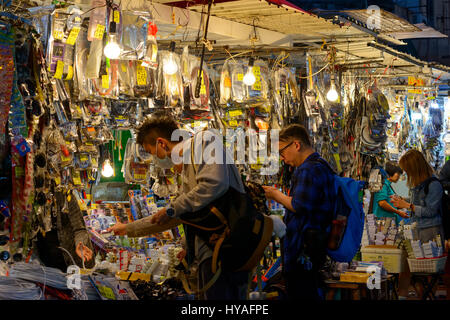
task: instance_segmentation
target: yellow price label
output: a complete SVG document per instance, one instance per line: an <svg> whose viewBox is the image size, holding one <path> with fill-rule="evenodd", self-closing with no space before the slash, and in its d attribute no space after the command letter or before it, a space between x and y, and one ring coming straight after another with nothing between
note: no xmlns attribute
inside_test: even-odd
<svg viewBox="0 0 450 320"><path fill-rule="evenodd" d="M239 73L238 75L237 73L237 80L239 81L243 81L244 75Z"/></svg>
<svg viewBox="0 0 450 320"><path fill-rule="evenodd" d="M62 162L71 162L71 157L67 157L63 155L61 155L61 158Z"/></svg>
<svg viewBox="0 0 450 320"><path fill-rule="evenodd" d="M68 72L65 80L72 80L74 72L73 68L74 67L69 65L68 68Z"/></svg>
<svg viewBox="0 0 450 320"><path fill-rule="evenodd" d="M204 72L202 72L201 83L200 94L205 95L206 95L206 88L204 80Z"/></svg>
<svg viewBox="0 0 450 320"><path fill-rule="evenodd" d="M102 296L106 298L111 300L115 300L116 299L113 291L111 288L104 286L98 286L98 288Z"/></svg>
<svg viewBox="0 0 450 320"><path fill-rule="evenodd" d="M94 34L94 38L100 40L104 39L103 38L103 35L105 31L105 26L100 24L97 24L97 26Z"/></svg>
<svg viewBox="0 0 450 320"><path fill-rule="evenodd" d="M140 64L143 62L139 62L137 66L137 84L140 86L147 85L147 72L145 68Z"/></svg>
<svg viewBox="0 0 450 320"><path fill-rule="evenodd" d="M55 30L53 33L53 38L57 40L62 40L64 37L64 32L62 31Z"/></svg>
<svg viewBox="0 0 450 320"><path fill-rule="evenodd" d="M152 53L151 60L152 62L156 62L157 60L157 56L158 48L156 44L152 44ZM185 65L187 71L187 66L185 63Z"/></svg>
<svg viewBox="0 0 450 320"><path fill-rule="evenodd" d="M120 12L116 10L114 12L114 19L113 17L114 22L118 23L116 24L120 23Z"/></svg>
<svg viewBox="0 0 450 320"><path fill-rule="evenodd" d="M261 83L260 81L256 81L252 87L252 90L259 91L261 91Z"/></svg>
<svg viewBox="0 0 450 320"><path fill-rule="evenodd" d="M74 171L72 175L73 181L75 185L79 185L83 184L81 182L80 174L79 171Z"/></svg>
<svg viewBox="0 0 450 320"><path fill-rule="evenodd" d="M56 185L60 185L61 184L61 180L60 176L58 176L54 178L54 180L56 184Z"/></svg>
<svg viewBox="0 0 450 320"><path fill-rule="evenodd" d="M102 88L105 89L109 89L109 75L102 75Z"/></svg>
<svg viewBox="0 0 450 320"><path fill-rule="evenodd" d="M257 77L258 75L259 77L261 73L260 71L260 67L258 66L254 66L253 69L253 74Z"/></svg>
<svg viewBox="0 0 450 320"><path fill-rule="evenodd" d="M121 64L121 69L123 73L127 73L127 68L125 63L121 63L120 66Z"/></svg>
<svg viewBox="0 0 450 320"><path fill-rule="evenodd" d="M178 228L178 230L180 237L184 237L184 230L182 225L179 225Z"/></svg>
<svg viewBox="0 0 450 320"><path fill-rule="evenodd" d="M77 39L78 35L80 31L80 27L73 27L67 39L66 43L70 45L74 45Z"/></svg>
<svg viewBox="0 0 450 320"><path fill-rule="evenodd" d="M62 79L63 72L64 68L64 62L58 59L56 69L54 76L55 79Z"/></svg>
<svg viewBox="0 0 450 320"><path fill-rule="evenodd" d="M238 121L236 120L230 120L229 123L230 126L237 127L238 125Z"/></svg>
<svg viewBox="0 0 450 320"><path fill-rule="evenodd" d="M233 111L229 111L228 113L230 117L235 117L239 116L243 114L242 110L231 110Z"/></svg>

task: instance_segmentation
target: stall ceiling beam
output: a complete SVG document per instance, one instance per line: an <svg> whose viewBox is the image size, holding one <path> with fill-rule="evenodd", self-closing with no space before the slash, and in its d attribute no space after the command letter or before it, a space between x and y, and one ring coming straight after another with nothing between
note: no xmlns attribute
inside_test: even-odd
<svg viewBox="0 0 450 320"><path fill-rule="evenodd" d="M147 9L151 9L153 16L157 23L162 23L166 25L172 25L175 30L176 26L173 22L173 16L174 14L176 23L191 30L198 30L202 17L202 13L197 12L153 2L151 5L143 3L143 8L136 8L137 4L130 0L122 0L122 5L126 10ZM253 26L221 18L212 15L210 19L209 32L213 40L215 34L230 40L223 40L231 44L240 42L240 44L250 44L250 38L255 31ZM258 37L257 45L271 45L275 44L278 46L291 46L291 38L282 33L257 27L256 30ZM183 29L181 29L180 34L183 34Z"/></svg>

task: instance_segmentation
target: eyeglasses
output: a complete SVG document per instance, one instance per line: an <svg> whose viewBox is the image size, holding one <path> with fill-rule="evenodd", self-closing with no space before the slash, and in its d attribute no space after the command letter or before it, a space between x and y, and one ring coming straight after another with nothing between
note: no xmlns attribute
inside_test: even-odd
<svg viewBox="0 0 450 320"><path fill-rule="evenodd" d="M293 141L291 141L291 142L281 149L280 148L279 153L282 157L283 156L283 152L291 145L295 142Z"/></svg>

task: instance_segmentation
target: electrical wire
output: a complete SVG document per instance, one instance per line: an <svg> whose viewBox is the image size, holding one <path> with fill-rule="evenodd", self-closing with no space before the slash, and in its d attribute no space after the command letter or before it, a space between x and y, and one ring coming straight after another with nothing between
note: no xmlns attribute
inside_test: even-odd
<svg viewBox="0 0 450 320"><path fill-rule="evenodd" d="M330 63L327 63L325 66L315 73L311 75L309 75L305 77L298 77L301 79L307 79L318 74L324 70L326 68L327 68Z"/></svg>

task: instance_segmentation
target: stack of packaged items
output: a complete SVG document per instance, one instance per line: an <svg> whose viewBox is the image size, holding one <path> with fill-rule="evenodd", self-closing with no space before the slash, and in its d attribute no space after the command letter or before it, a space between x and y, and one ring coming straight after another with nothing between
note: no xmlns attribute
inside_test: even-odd
<svg viewBox="0 0 450 320"><path fill-rule="evenodd" d="M375 236L377 229L376 221L375 220L375 216L372 214L368 214L367 217L367 229L369 241L369 244L374 244L375 242Z"/></svg>
<svg viewBox="0 0 450 320"><path fill-rule="evenodd" d="M433 241L429 241L425 243L421 243L421 241L419 240L410 240L411 245L414 257L417 259L420 258L432 258L439 257L443 255L443 248L441 244L440 236L438 235Z"/></svg>

